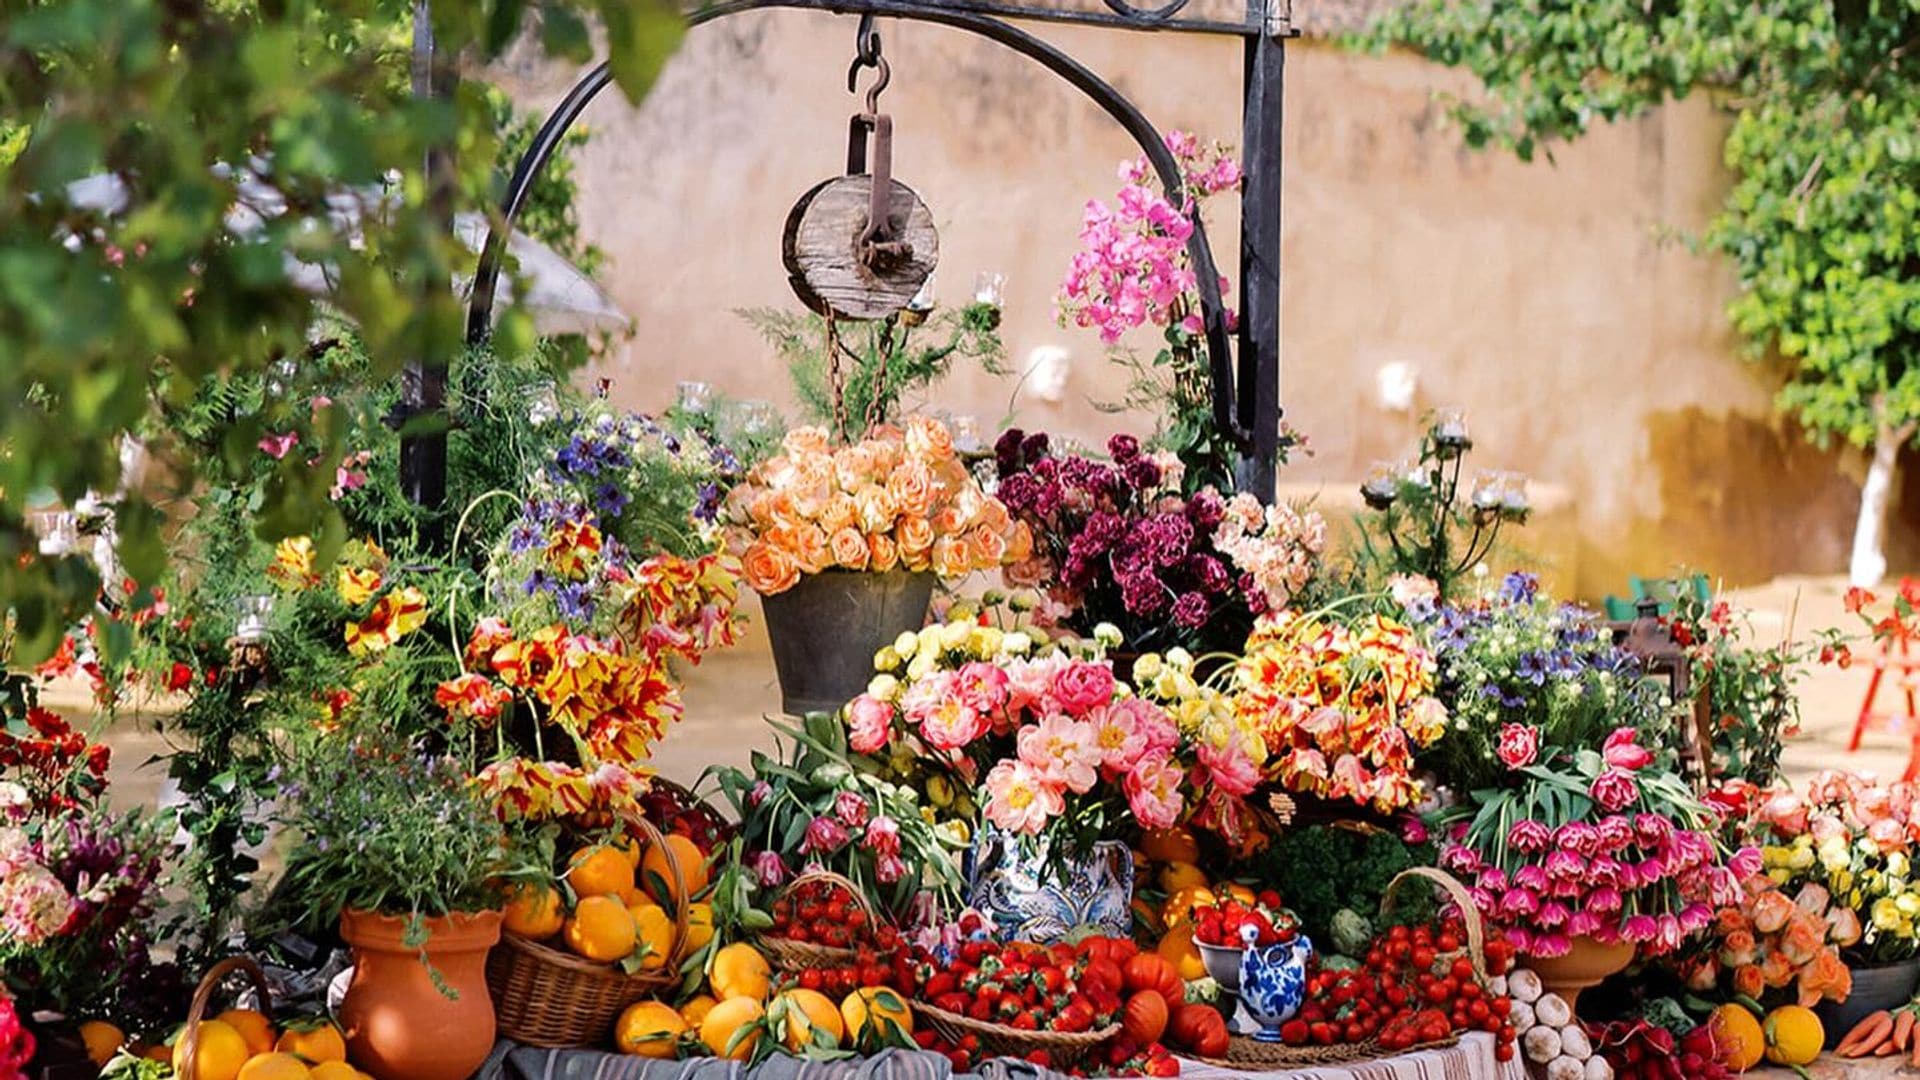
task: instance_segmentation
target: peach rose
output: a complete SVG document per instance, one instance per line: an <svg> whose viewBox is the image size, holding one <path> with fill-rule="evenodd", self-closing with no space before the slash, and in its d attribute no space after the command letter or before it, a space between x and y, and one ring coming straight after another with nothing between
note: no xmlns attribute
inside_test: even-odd
<svg viewBox="0 0 1920 1080"><path fill-rule="evenodd" d="M795 530L795 557L805 571L809 573L819 573L833 564L833 557L828 534L817 525L804 525Z"/></svg>
<svg viewBox="0 0 1920 1080"><path fill-rule="evenodd" d="M863 570L867 568L871 557L870 547L863 534L851 526L838 529L833 533L830 544L833 559L838 566L854 570Z"/></svg>
<svg viewBox="0 0 1920 1080"><path fill-rule="evenodd" d="M995 532L1004 535L1008 532L1011 522L1010 516L1004 505L997 498L987 497L982 500L977 516L978 524Z"/></svg>
<svg viewBox="0 0 1920 1080"><path fill-rule="evenodd" d="M836 493L827 500L818 517L818 521L822 528L833 534L851 528L857 520L856 504L851 496L843 493Z"/></svg>
<svg viewBox="0 0 1920 1080"><path fill-rule="evenodd" d="M935 533L930 523L925 517L909 514L901 518L896 527L896 539L904 558L910 561L921 560L934 547Z"/></svg>
<svg viewBox="0 0 1920 1080"><path fill-rule="evenodd" d="M965 576L974 569L970 551L963 538L942 535L935 543L933 549L933 564L936 571L941 577L954 578Z"/></svg>
<svg viewBox="0 0 1920 1080"><path fill-rule="evenodd" d="M799 566L790 555L771 543L760 541L749 545L742 558L743 574L749 587L763 596L777 594L795 586L800 575Z"/></svg>
<svg viewBox="0 0 1920 1080"><path fill-rule="evenodd" d="M1803 912L1789 921L1780 941L1780 949L1787 959L1797 968L1807 965L1825 946L1826 926L1823 920Z"/></svg>
<svg viewBox="0 0 1920 1080"><path fill-rule="evenodd" d="M1027 523L1023 521L1014 522L1013 530L1005 557L1009 562L1025 562L1033 556L1033 539L1031 531Z"/></svg>
<svg viewBox="0 0 1920 1080"><path fill-rule="evenodd" d="M837 482L842 489L849 492L854 492L875 481L880 475L875 454L867 444L840 449L834 456L833 464Z"/></svg>
<svg viewBox="0 0 1920 1080"><path fill-rule="evenodd" d="M1758 945L1753 935L1748 930L1734 930L1724 935L1719 956L1721 962L1731 967L1736 967L1754 963L1758 958Z"/></svg>
<svg viewBox="0 0 1920 1080"><path fill-rule="evenodd" d="M937 492L932 476L925 466L916 462L908 461L896 466L888 476L886 491L902 514L925 517L932 511Z"/></svg>
<svg viewBox="0 0 1920 1080"><path fill-rule="evenodd" d="M959 536L967 530L969 523L964 514L957 506L949 504L936 512L931 519L936 534L943 536Z"/></svg>
<svg viewBox="0 0 1920 1080"><path fill-rule="evenodd" d="M796 456L827 453L830 447L830 440L827 432L824 428L816 426L804 426L788 431L783 440L783 447L787 454Z"/></svg>
<svg viewBox="0 0 1920 1080"><path fill-rule="evenodd" d="M944 424L934 418L917 416L909 419L905 435L906 447L910 453L940 461L954 458L954 449L950 432Z"/></svg>
<svg viewBox="0 0 1920 1080"><path fill-rule="evenodd" d="M975 528L966 534L966 540L971 559L976 566L983 569L1000 565L1007 551L1007 544L1005 538L999 534L984 528Z"/></svg>
<svg viewBox="0 0 1920 1080"><path fill-rule="evenodd" d="M899 442L873 438L870 437L859 444L859 448L870 456L873 464L873 478L877 480L889 473L898 465L902 456L902 447Z"/></svg>
<svg viewBox="0 0 1920 1080"><path fill-rule="evenodd" d="M874 533L889 531L894 524L895 508L884 488L877 485L870 485L857 492L853 497L857 525L865 532Z"/></svg>
<svg viewBox="0 0 1920 1080"><path fill-rule="evenodd" d="M892 537L883 532L875 532L868 535L866 539L871 551L870 568L877 572L885 572L893 569L900 562L898 549Z"/></svg>
<svg viewBox="0 0 1920 1080"><path fill-rule="evenodd" d="M1009 585L1018 588L1034 588L1047 578L1051 567L1044 558L1030 557L1010 562L1005 566L1004 577Z"/></svg>
<svg viewBox="0 0 1920 1080"><path fill-rule="evenodd" d="M1762 961L1760 967L1762 976L1768 988L1779 988L1788 985L1793 979L1797 970L1793 962L1783 953L1773 949Z"/></svg>
<svg viewBox="0 0 1920 1080"><path fill-rule="evenodd" d="M1733 972L1733 985L1736 992L1755 998L1761 997L1766 988L1766 982L1760 968L1755 965L1749 964L1736 967Z"/></svg>

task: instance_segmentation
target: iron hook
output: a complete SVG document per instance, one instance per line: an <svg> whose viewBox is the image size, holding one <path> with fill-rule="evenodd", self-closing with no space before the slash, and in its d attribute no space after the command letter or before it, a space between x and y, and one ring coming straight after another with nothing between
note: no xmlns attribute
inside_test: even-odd
<svg viewBox="0 0 1920 1080"><path fill-rule="evenodd" d="M876 111L878 93L886 88L890 80L890 68L883 56L881 39L872 14L863 14L860 20L856 38L856 56L849 68L847 78L847 89L850 94L856 92L858 71L865 66L877 69L879 76L874 88L869 91L867 99L869 113Z"/></svg>

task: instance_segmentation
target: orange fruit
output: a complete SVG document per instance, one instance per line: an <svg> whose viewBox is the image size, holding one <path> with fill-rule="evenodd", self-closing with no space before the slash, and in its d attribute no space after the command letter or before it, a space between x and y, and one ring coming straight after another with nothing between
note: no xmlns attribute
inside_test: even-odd
<svg viewBox="0 0 1920 1080"><path fill-rule="evenodd" d="M682 1004L679 1013L689 1028L698 1028L707 1014L717 1003L715 998L707 994L699 994Z"/></svg>
<svg viewBox="0 0 1920 1080"><path fill-rule="evenodd" d="M314 1066L310 1070L311 1080L358 1080L363 1074L344 1061L327 1061Z"/></svg>
<svg viewBox="0 0 1920 1080"><path fill-rule="evenodd" d="M886 987L867 987L855 991L841 1002L840 1011L845 1022L847 1042L855 1048L863 1050L907 1042L913 1028L913 1016L905 1000L898 992Z"/></svg>
<svg viewBox="0 0 1920 1080"><path fill-rule="evenodd" d="M1766 1037L1759 1019L1748 1009L1738 1004L1729 1003L1715 1009L1708 1020L1718 1041L1728 1056L1725 1061L1728 1068L1736 1072L1743 1073L1751 1069L1760 1062L1766 1051Z"/></svg>
<svg viewBox="0 0 1920 1080"><path fill-rule="evenodd" d="M114 1058L126 1041L125 1033L113 1024L94 1020L81 1023L78 1027L78 1033L84 1044L88 1058L96 1066L103 1066Z"/></svg>
<svg viewBox="0 0 1920 1080"><path fill-rule="evenodd" d="M767 960L751 946L744 943L735 943L722 948L714 955L709 979L712 992L721 1002L738 997L749 998L757 1002L764 1002L770 990L771 970Z"/></svg>
<svg viewBox="0 0 1920 1080"><path fill-rule="evenodd" d="M275 1045L277 1051L293 1054L312 1064L334 1061L345 1062L347 1058L344 1040L339 1030L331 1022L320 1021L310 1025L290 1025L280 1036Z"/></svg>
<svg viewBox="0 0 1920 1080"><path fill-rule="evenodd" d="M698 847L689 838L676 834L664 836L664 844L649 845L640 862L638 880L642 888L657 901L665 905L678 905L702 894L707 888L710 880L705 858ZM666 854L670 849L679 873L679 890L675 891L676 882Z"/></svg>
<svg viewBox="0 0 1920 1080"><path fill-rule="evenodd" d="M1184 828L1147 831L1142 838L1141 849L1149 860L1161 863L1179 862L1197 864L1199 860L1199 847L1197 839L1191 830Z"/></svg>
<svg viewBox="0 0 1920 1080"><path fill-rule="evenodd" d="M1797 1068L1811 1064L1819 1055L1823 1047L1825 1035L1822 1023L1811 1009L1796 1005L1786 1005L1773 1009L1762 1022L1766 1043L1765 1057L1768 1062Z"/></svg>
<svg viewBox="0 0 1920 1080"><path fill-rule="evenodd" d="M1177 894L1186 889L1207 889L1209 882L1206 873L1193 863L1184 861L1175 861L1167 864L1160 869L1158 879L1161 889L1168 894Z"/></svg>
<svg viewBox="0 0 1920 1080"><path fill-rule="evenodd" d="M248 1046L250 1054L257 1056L274 1050L277 1033L270 1019L258 1011L246 1009L230 1009L219 1014L216 1018L228 1024L241 1034Z"/></svg>
<svg viewBox="0 0 1920 1080"><path fill-rule="evenodd" d="M712 1008L703 1019L700 1028L700 1039L715 1056L742 1061L750 1058L759 1040L766 1012L760 1001L752 997L733 997L721 1001Z"/></svg>
<svg viewBox="0 0 1920 1080"><path fill-rule="evenodd" d="M683 952L688 956L705 947L713 939L715 932L713 923L711 906L703 902L694 902L689 905L687 915L687 938Z"/></svg>
<svg viewBox="0 0 1920 1080"><path fill-rule="evenodd" d="M250 1056L245 1039L235 1028L219 1020L207 1020L199 1024L197 1042L192 1063L194 1080L236 1080ZM187 1065L184 1033L175 1043L170 1059L176 1075L185 1073Z"/></svg>
<svg viewBox="0 0 1920 1080"><path fill-rule="evenodd" d="M1185 922L1167 931L1158 944L1155 951L1163 958L1170 963L1183 981L1193 981L1207 977L1206 965L1194 938L1194 923Z"/></svg>
<svg viewBox="0 0 1920 1080"><path fill-rule="evenodd" d="M622 897L634 886L634 869L618 848L605 845L598 845L575 852L570 859L565 879L578 897L607 896Z"/></svg>
<svg viewBox="0 0 1920 1080"><path fill-rule="evenodd" d="M560 932L566 922L560 892L551 886L531 883L519 883L508 890L502 926L505 931L530 940L542 940Z"/></svg>
<svg viewBox="0 0 1920 1080"><path fill-rule="evenodd" d="M1164 925L1170 928L1195 920L1195 911L1198 907L1215 905L1218 897L1203 884L1198 886L1190 886L1172 891L1161 912L1161 918Z"/></svg>
<svg viewBox="0 0 1920 1080"><path fill-rule="evenodd" d="M844 1018L831 1000L817 991L796 987L777 994L768 1015L773 1018L773 1030L789 1053L797 1055L816 1047L827 1049L838 1048L845 1035Z"/></svg>
<svg viewBox="0 0 1920 1080"><path fill-rule="evenodd" d="M581 899L572 918L566 921L563 932L567 945L576 953L589 959L609 963L621 960L633 953L637 941L634 919L617 898L607 895L594 895Z"/></svg>
<svg viewBox="0 0 1920 1080"><path fill-rule="evenodd" d="M253 1056L243 1065L238 1074L238 1080L310 1080L312 1074L306 1063L292 1054L277 1052L268 1052Z"/></svg>
<svg viewBox="0 0 1920 1080"><path fill-rule="evenodd" d="M623 833L608 843L625 857L630 866L638 868L645 845L641 839L629 833Z"/></svg>
<svg viewBox="0 0 1920 1080"><path fill-rule="evenodd" d="M676 931L674 920L660 906L649 903L627 908L636 930L636 948L641 954L640 971L656 971L665 967L673 948Z"/></svg>
<svg viewBox="0 0 1920 1080"><path fill-rule="evenodd" d="M678 1040L688 1029L687 1021L670 1006L657 1001L642 1001L627 1008L616 1021L614 1039L617 1048L624 1053L655 1059L670 1059L677 1056Z"/></svg>

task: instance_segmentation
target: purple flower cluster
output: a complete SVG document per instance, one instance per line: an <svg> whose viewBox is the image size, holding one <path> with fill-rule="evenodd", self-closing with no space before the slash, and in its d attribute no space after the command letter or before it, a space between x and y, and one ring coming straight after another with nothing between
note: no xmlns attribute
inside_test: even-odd
<svg viewBox="0 0 1920 1080"><path fill-rule="evenodd" d="M1214 546L1213 538L1225 515L1224 500L1209 488L1187 498L1180 493L1177 463L1146 454L1134 436L1119 434L1108 440L1109 461L1053 453L1046 434L1006 431L995 445L999 498L1016 518L1027 523L1035 538L1035 556L1006 570L1009 584L1043 588L1061 611L1065 625L1084 634L1103 621L1120 627L1132 649L1155 649L1243 637L1257 611L1227 560Z"/></svg>

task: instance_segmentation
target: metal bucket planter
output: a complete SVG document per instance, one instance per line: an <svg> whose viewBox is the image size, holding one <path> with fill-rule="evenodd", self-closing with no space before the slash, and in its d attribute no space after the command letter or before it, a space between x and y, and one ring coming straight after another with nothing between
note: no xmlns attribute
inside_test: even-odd
<svg viewBox="0 0 1920 1080"><path fill-rule="evenodd" d="M1826 1033L1826 1044L1830 1049L1859 1021L1875 1011L1896 1008L1907 1003L1920 985L1920 957L1885 965L1851 967L1852 987L1844 1002L1822 1001L1814 1007Z"/></svg>
<svg viewBox="0 0 1920 1080"><path fill-rule="evenodd" d="M832 570L802 577L794 587L762 599L785 713L835 712L863 691L873 677L873 655L905 631L916 631L924 625L935 581L933 573L896 570L883 573Z"/></svg>

